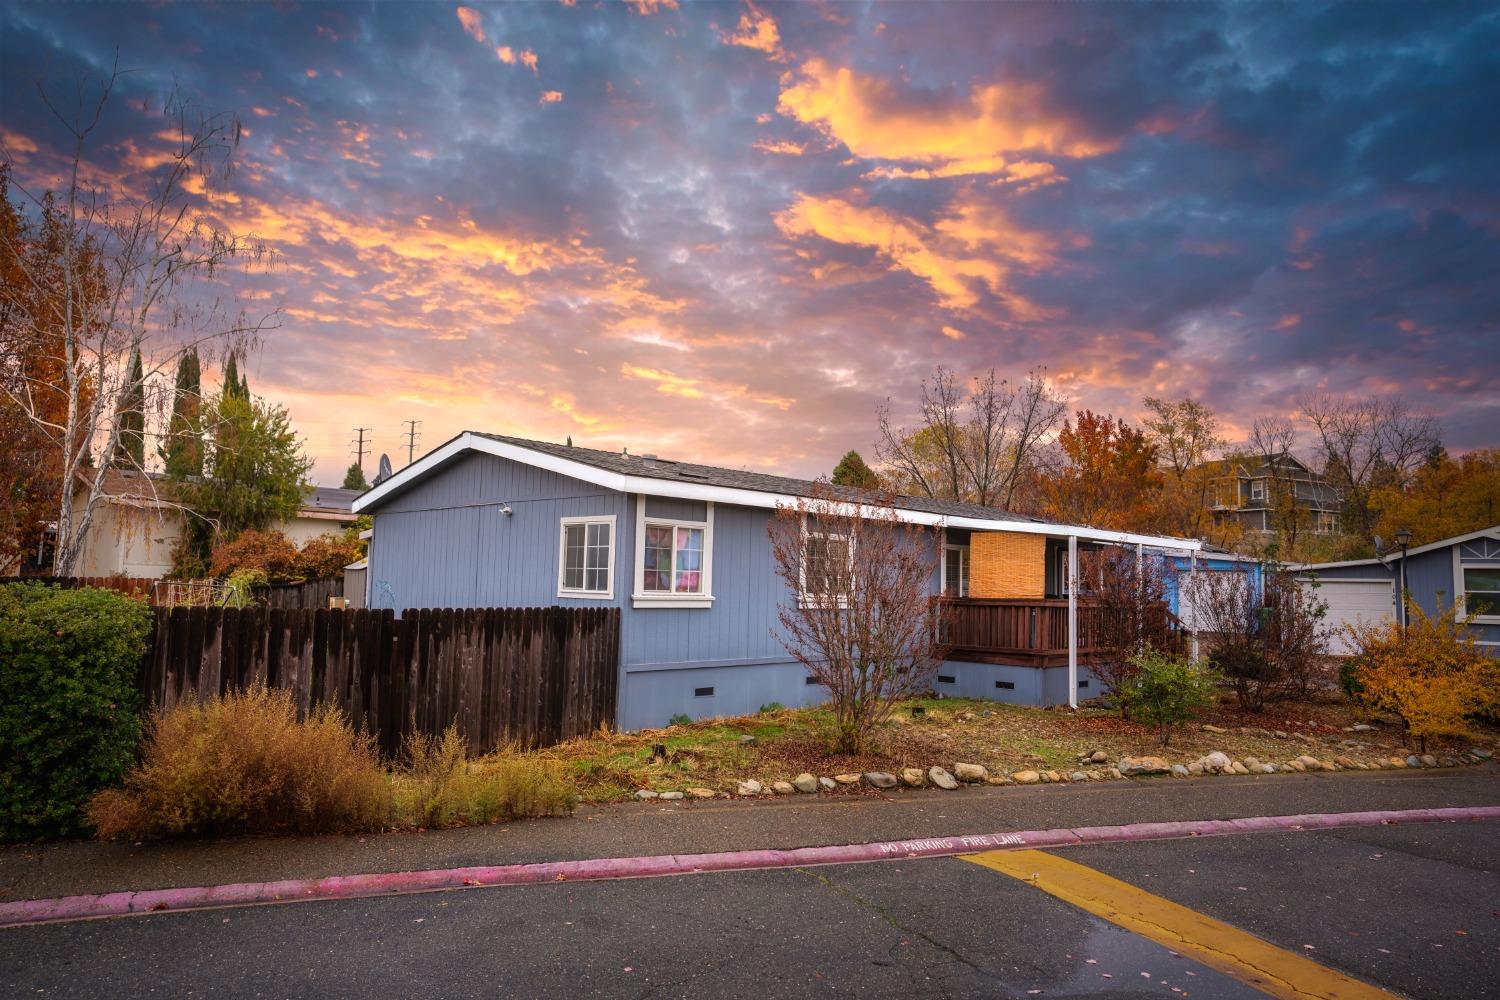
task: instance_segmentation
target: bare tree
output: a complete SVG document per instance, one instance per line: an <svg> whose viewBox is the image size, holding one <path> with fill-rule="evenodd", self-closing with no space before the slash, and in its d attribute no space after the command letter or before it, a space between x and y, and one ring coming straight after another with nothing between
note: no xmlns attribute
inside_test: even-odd
<svg viewBox="0 0 1500 1000"><path fill-rule="evenodd" d="M144 448L120 447L122 431L140 425L133 415L142 411L161 413L172 393L172 375L181 356L189 350L207 351L217 343L243 349L276 324L276 310L251 319L216 296L212 284L222 268L234 262L263 263L269 258L263 243L229 232L197 207L193 190L210 192L229 178L242 129L235 115L206 113L173 91L160 108L174 137L172 149L140 178L138 191L121 190L117 180L99 181L87 154L122 74L117 68L99 82L80 81L68 108L43 91L42 100L70 139L65 186L55 203L64 223L56 263L61 296L56 335L28 346L47 352L60 384L43 385L33 379L0 381L6 399L59 453L60 485L53 569L59 575L71 575L80 557L97 508L106 494L106 473L111 466L143 473ZM17 247L5 245L0 250L22 275L22 283L38 287L48 280ZM50 409L37 402L49 393L63 393L67 405ZM49 198L13 182L13 187L40 206ZM154 487L143 476L141 489L154 493Z"/></svg>
<svg viewBox="0 0 1500 1000"><path fill-rule="evenodd" d="M1405 489L1432 449L1440 444L1437 421L1430 413L1417 410L1402 398L1361 400L1323 395L1302 400L1301 411L1317 431L1325 478L1342 493L1345 522L1351 532L1368 541L1373 538L1375 516L1371 508L1371 495L1382 485Z"/></svg>
<svg viewBox="0 0 1500 1000"><path fill-rule="evenodd" d="M1288 461L1296 436L1295 427L1289 419L1278 417L1260 417L1253 422L1249 450L1260 468L1252 468L1251 473L1264 472L1267 492L1264 501L1270 513L1270 527L1274 532L1279 555L1283 557L1296 551L1303 529L1308 526L1310 511L1298 503L1296 476Z"/></svg>
<svg viewBox="0 0 1500 1000"><path fill-rule="evenodd" d="M1309 692L1326 645L1327 631L1323 624L1327 608L1312 590L1301 585L1291 571L1277 564L1262 565L1260 585L1248 574L1236 572L1198 572L1184 581L1184 593L1194 610L1194 623L1211 663L1233 684L1242 709L1258 713L1273 699Z"/></svg>
<svg viewBox="0 0 1500 1000"><path fill-rule="evenodd" d="M878 412L880 439L877 452L904 488L913 493L938 498L958 499L985 505L1007 507L1013 502L1018 485L1046 435L1055 428L1067 404L1056 396L1039 368L1017 383L998 378L993 368L965 387L952 370L938 366L931 379L922 382L920 405L921 426L913 430L893 425L888 401Z"/></svg>
<svg viewBox="0 0 1500 1000"><path fill-rule="evenodd" d="M1142 400L1151 414L1143 425L1164 467L1179 478L1184 477L1207 461L1225 443L1218 433L1218 420L1211 408L1189 396L1174 401L1148 396Z"/></svg>
<svg viewBox="0 0 1500 1000"><path fill-rule="evenodd" d="M901 520L889 494L854 494L822 486L794 504L779 506L769 528L777 574L787 586L787 596L778 613L782 644L830 694L835 722L835 741L840 752L861 752L875 728L887 720L895 700L923 693L945 652L940 644L942 605L934 593L939 551L932 531Z"/></svg>
<svg viewBox="0 0 1500 1000"><path fill-rule="evenodd" d="M1136 671L1132 659L1148 649L1174 653L1177 637L1172 628L1165 594L1172 568L1159 554L1138 552L1134 547L1111 546L1080 553L1080 578L1082 593L1096 618L1092 642L1097 652L1090 669L1114 692L1119 692L1125 680ZM1121 699L1122 714L1127 704Z"/></svg>

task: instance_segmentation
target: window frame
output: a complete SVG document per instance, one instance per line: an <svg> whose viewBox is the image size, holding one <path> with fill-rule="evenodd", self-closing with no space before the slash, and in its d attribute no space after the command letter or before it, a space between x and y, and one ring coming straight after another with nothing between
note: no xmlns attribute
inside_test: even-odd
<svg viewBox="0 0 1500 1000"><path fill-rule="evenodd" d="M968 572L971 567L970 545L944 542L941 560L940 594L945 597L969 598L970 594L970 587ZM947 568L951 551L959 554L959 594L950 594L947 590Z"/></svg>
<svg viewBox="0 0 1500 1000"><path fill-rule="evenodd" d="M614 599L615 551L618 541L617 516L613 514L603 515L585 515L561 517L559 521L559 545L557 559L557 597L561 599L610 600ZM609 527L610 541L606 548L607 560L605 569L606 587L604 591L570 588L566 586L567 531L569 527L583 525L585 530L584 580L586 584L588 572L587 551L587 526L591 524L603 524Z"/></svg>
<svg viewBox="0 0 1500 1000"><path fill-rule="evenodd" d="M1465 617L1469 614L1468 597L1469 592L1466 585L1465 571L1472 569L1479 570L1500 571L1500 561L1492 560L1461 560L1458 556L1458 546L1455 546L1455 591L1459 595L1460 607L1460 617ZM1492 604L1486 613L1477 616L1473 619L1475 624L1500 624L1500 602L1488 602Z"/></svg>
<svg viewBox="0 0 1500 1000"><path fill-rule="evenodd" d="M646 495L639 493L636 497L636 523L635 527L632 607L639 609L712 609L714 602L712 572L715 504L711 501L705 501L705 517L702 521L670 517L646 516ZM700 576L702 584L700 593L681 593L661 591L646 591L644 587L645 534L647 526L671 527L674 531L673 572L675 578L676 566L676 554L675 537L677 528L697 529L703 532L702 566Z"/></svg>
<svg viewBox="0 0 1500 1000"><path fill-rule="evenodd" d="M802 552L798 567L798 598L799 606L804 608L833 606L844 608L848 606L847 595L838 595L834 604L830 605L826 597L809 592L807 588L807 544L810 538L838 538L845 541L846 560L852 569L855 562L856 536L850 532L830 530L809 530L805 516L801 524Z"/></svg>

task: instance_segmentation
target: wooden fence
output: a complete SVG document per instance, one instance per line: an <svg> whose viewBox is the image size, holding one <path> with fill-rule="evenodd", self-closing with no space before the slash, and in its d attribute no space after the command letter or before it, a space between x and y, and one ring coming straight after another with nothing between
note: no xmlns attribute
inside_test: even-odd
<svg viewBox="0 0 1500 1000"><path fill-rule="evenodd" d="M141 685L149 700L161 705L262 685L290 689L302 714L318 703L336 704L359 726L375 734L384 753L394 754L409 731L438 735L455 721L473 749L484 752L504 743L542 747L591 732L615 717L620 616L619 609L531 608L409 610L398 620L390 610L294 610L254 607L242 609L200 608L157 608L152 646L142 666Z"/></svg>
<svg viewBox="0 0 1500 1000"><path fill-rule="evenodd" d="M0 585L16 583L37 583L69 589L90 588L110 589L131 596L143 596L150 600L157 580L149 578L109 577L91 577L8 576L0 578Z"/></svg>

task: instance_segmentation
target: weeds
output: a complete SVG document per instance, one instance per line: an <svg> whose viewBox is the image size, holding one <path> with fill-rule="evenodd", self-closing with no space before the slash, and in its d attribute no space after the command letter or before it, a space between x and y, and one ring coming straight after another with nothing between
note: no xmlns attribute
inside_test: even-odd
<svg viewBox="0 0 1500 1000"><path fill-rule="evenodd" d="M468 759L468 746L454 725L439 738L412 733L403 746L402 769L393 777L394 821L397 826L435 827L568 814L576 805L578 794L559 763L536 755L505 749L472 762Z"/></svg>

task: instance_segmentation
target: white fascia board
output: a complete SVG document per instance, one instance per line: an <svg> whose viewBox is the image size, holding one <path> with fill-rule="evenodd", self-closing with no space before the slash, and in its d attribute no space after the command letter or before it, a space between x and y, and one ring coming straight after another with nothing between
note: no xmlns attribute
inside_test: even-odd
<svg viewBox="0 0 1500 1000"><path fill-rule="evenodd" d="M769 509L782 505L795 505L801 497L791 495L615 473L582 463L466 432L355 500L353 508L357 514L397 489L435 469L469 449L509 459L620 492ZM898 508L903 518L912 524L1059 536L1075 535L1082 539L1123 544L1139 544L1182 552L1201 550L1201 541L1102 530L1088 527L944 515Z"/></svg>
<svg viewBox="0 0 1500 1000"><path fill-rule="evenodd" d="M1384 562L1376 557L1371 559L1351 560L1310 564L1304 564L1289 566L1288 568L1298 572L1315 572L1322 569L1348 568L1379 565L1386 566Z"/></svg>
<svg viewBox="0 0 1500 1000"><path fill-rule="evenodd" d="M1434 542L1408 550L1407 557L1421 554L1441 548L1457 545L1481 538L1493 538L1500 539L1500 524L1491 527Z"/></svg>

